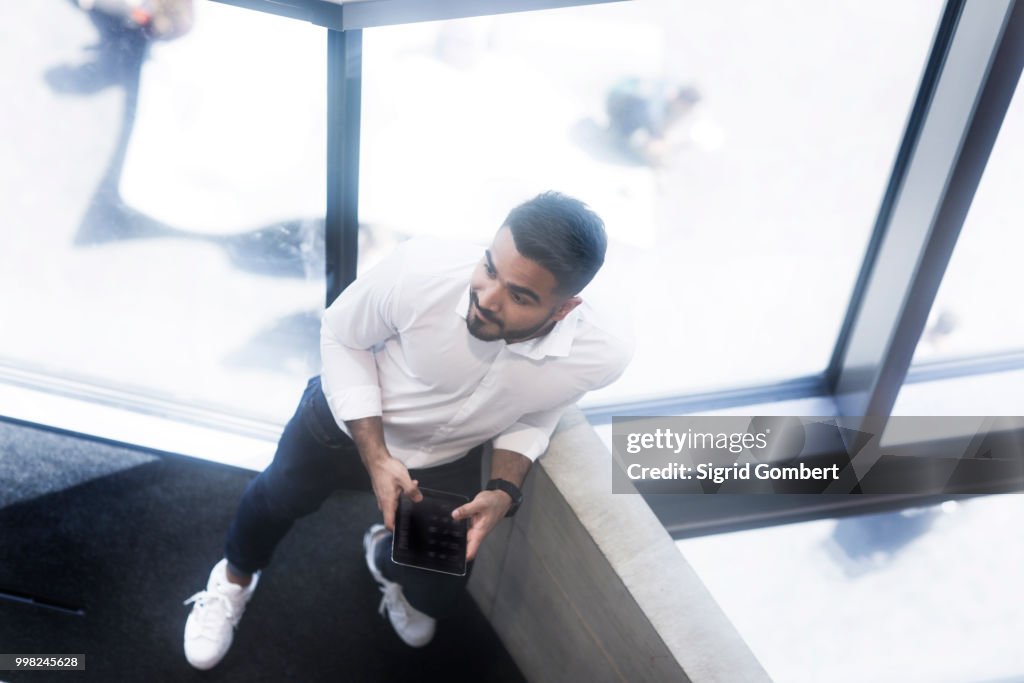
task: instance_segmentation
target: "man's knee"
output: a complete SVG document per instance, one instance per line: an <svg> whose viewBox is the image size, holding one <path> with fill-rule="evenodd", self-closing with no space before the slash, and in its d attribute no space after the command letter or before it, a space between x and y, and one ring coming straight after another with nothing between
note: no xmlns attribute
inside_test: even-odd
<svg viewBox="0 0 1024 683"><path fill-rule="evenodd" d="M260 514L280 519L293 520L316 511L331 492L315 482L298 482L277 477L268 468L251 481L244 495Z"/></svg>

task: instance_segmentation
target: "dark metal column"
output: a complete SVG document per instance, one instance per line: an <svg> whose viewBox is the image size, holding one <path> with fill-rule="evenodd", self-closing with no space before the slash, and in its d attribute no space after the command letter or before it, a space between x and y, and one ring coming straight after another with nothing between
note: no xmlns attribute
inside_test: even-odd
<svg viewBox="0 0 1024 683"><path fill-rule="evenodd" d="M965 0L948 0L944 9L895 161L853 292L825 377L831 393L836 392L850 336L869 283L901 189L922 131L956 28Z"/></svg>
<svg viewBox="0 0 1024 683"><path fill-rule="evenodd" d="M836 379L836 400L841 414L849 416L888 416L901 388L929 312L1021 72L1024 0L1015 2L999 1L963 4L925 115L873 262L839 355L842 360Z"/></svg>
<svg viewBox="0 0 1024 683"><path fill-rule="evenodd" d="M359 156L361 102L362 30L328 30L327 177L325 233L326 306L330 304L356 278L359 226L358 216Z"/></svg>

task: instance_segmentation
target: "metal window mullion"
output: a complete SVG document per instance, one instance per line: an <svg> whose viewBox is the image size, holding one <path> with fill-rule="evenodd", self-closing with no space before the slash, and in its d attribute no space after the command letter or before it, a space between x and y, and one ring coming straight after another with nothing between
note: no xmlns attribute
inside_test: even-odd
<svg viewBox="0 0 1024 683"><path fill-rule="evenodd" d="M747 406L825 396L830 396L822 375L814 375L761 385L735 387L681 396L675 395L657 398L634 400L596 405L581 408L591 425L611 423L613 417L667 415L684 415Z"/></svg>
<svg viewBox="0 0 1024 683"><path fill-rule="evenodd" d="M222 3L271 14L310 22L336 31L345 31L418 22L444 20L587 5L620 2L624 0L488 0L484 3L480 0L215 0Z"/></svg>
<svg viewBox="0 0 1024 683"><path fill-rule="evenodd" d="M902 182L864 288L860 306L850 328L836 384L836 400L841 414L852 416L888 416L898 394L982 172L1020 73L1019 47L1011 44L1020 40L1021 9L1019 1L984 2L964 4Z"/></svg>
<svg viewBox="0 0 1024 683"><path fill-rule="evenodd" d="M362 33L358 30L346 31L328 30L327 167L327 201L325 221L325 270L327 307L355 279L357 267L359 223L358 218L359 166L361 112Z"/></svg>
<svg viewBox="0 0 1024 683"><path fill-rule="evenodd" d="M435 0L431 3L420 0L374 0L367 2L351 2L345 5L342 20L345 29L364 28L429 21L447 20L512 13L539 11L569 7L617 2L623 0L489 0L485 3L475 0Z"/></svg>
<svg viewBox="0 0 1024 683"><path fill-rule="evenodd" d="M918 143L923 125L964 4L967 0L949 0L942 13L916 95L908 119L871 235L841 328L825 376L830 392L835 393L852 329L890 221L895 203L907 173L913 153Z"/></svg>

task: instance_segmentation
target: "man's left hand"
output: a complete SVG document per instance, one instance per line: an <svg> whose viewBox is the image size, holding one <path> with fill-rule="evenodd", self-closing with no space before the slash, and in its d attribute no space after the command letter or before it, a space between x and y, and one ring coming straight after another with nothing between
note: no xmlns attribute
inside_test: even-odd
<svg viewBox="0 0 1024 683"><path fill-rule="evenodd" d="M479 492L472 501L454 510L451 516L455 519L469 519L469 526L467 536L467 561L473 561L481 543L486 536L506 514L511 507L512 501L509 495L499 490L485 491Z"/></svg>

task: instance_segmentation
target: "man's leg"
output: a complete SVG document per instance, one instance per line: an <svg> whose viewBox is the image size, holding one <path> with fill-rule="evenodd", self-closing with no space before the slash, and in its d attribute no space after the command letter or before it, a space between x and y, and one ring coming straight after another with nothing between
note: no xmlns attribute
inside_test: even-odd
<svg viewBox="0 0 1024 683"><path fill-rule="evenodd" d="M272 463L248 485L225 541L225 553L231 572L243 579L268 565L274 549L296 520L317 510L331 493L340 488L370 489L369 480L353 442L332 423L326 425L319 401L322 397L319 378L313 378L308 385L296 413L285 427Z"/></svg>
<svg viewBox="0 0 1024 683"><path fill-rule="evenodd" d="M258 582L258 571L268 564L274 549L297 519L318 509L324 501L342 482L368 480L353 444L335 425L335 432L325 428L330 426L316 416L323 409L313 401L321 394L319 378L313 378L308 384L295 414L286 426L271 465L251 481L244 494L225 541L225 559L218 563L211 572L206 589L196 594L186 602L196 604L186 621L184 646L187 659L195 668L208 669L220 662L230 648L234 631Z"/></svg>

